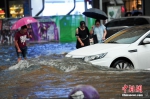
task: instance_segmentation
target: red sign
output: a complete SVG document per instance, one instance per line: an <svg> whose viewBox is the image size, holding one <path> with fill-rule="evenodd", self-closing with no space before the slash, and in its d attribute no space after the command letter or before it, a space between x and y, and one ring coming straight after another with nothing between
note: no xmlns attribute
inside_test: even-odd
<svg viewBox="0 0 150 99"><path fill-rule="evenodd" d="M125 84L122 88L122 89L124 92L125 93L142 93L143 92L142 87L142 85L135 85L137 86L133 85L127 85Z"/></svg>

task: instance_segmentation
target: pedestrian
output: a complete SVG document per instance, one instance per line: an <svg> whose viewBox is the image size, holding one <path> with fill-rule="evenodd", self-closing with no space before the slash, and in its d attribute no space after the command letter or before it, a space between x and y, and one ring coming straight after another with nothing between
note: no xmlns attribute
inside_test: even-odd
<svg viewBox="0 0 150 99"><path fill-rule="evenodd" d="M24 59L28 59L26 58L27 52L27 47L26 42L26 38L32 38L32 36L27 33L27 26L25 25L23 26L22 26L20 31L15 34L15 46L18 58L18 63L20 61L22 56L23 56Z"/></svg>
<svg viewBox="0 0 150 99"><path fill-rule="evenodd" d="M95 34L97 38L94 38L98 40L98 43L102 43L104 41L107 34L106 27L101 23L99 19L97 19L95 20L95 24L96 25L92 26L92 30L91 30L94 34L94 36Z"/></svg>
<svg viewBox="0 0 150 99"><path fill-rule="evenodd" d="M3 30L2 33L2 44L7 44L8 42L7 30Z"/></svg>
<svg viewBox="0 0 150 99"><path fill-rule="evenodd" d="M90 31L89 39L90 45L93 45L94 43L94 35L92 31Z"/></svg>
<svg viewBox="0 0 150 99"><path fill-rule="evenodd" d="M77 49L83 47L90 45L89 44L89 30L86 25L84 21L82 21L81 20L80 25L76 30L76 34L77 40L76 47Z"/></svg>

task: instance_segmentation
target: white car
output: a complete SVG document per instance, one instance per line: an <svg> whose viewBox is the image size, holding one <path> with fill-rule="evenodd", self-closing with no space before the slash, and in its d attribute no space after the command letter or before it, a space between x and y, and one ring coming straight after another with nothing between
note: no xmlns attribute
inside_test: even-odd
<svg viewBox="0 0 150 99"><path fill-rule="evenodd" d="M85 47L80 48L70 52L65 56L67 57L81 59L82 59L87 62L89 62L95 65L105 66L110 67L121 69L145 69L150 68L150 29L150 25L144 25L142 26L138 26L125 29L121 31L120 31L109 38L103 43L96 44Z"/></svg>

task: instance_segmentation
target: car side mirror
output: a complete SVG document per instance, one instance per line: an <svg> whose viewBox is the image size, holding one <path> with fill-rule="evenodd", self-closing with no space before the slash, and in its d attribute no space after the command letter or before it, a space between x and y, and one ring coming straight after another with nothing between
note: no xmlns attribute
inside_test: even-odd
<svg viewBox="0 0 150 99"><path fill-rule="evenodd" d="M150 44L150 38L146 38L143 40L143 44Z"/></svg>

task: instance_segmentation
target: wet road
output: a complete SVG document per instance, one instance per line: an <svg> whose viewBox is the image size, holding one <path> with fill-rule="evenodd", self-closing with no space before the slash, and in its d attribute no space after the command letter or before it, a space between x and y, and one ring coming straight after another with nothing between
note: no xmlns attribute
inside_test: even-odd
<svg viewBox="0 0 150 99"><path fill-rule="evenodd" d="M6 46L0 46L0 95L1 99L37 99L41 98L42 99L49 98L53 99L56 98L67 97L69 93L75 85L83 84L90 85L96 88L100 95L101 99L150 99L150 71L143 70L139 70L125 71L107 68L105 67L95 66L91 64L83 62L82 60L71 59L63 57L65 56L63 54L75 49L75 43L65 43L61 44L33 44L28 47L28 61L22 61L16 65L15 51L13 46L10 47ZM132 85L136 87L136 85L142 85L142 95L144 96L139 97L133 96L135 97L126 97L121 95L125 92L121 89L125 85ZM130 90L128 88L127 92Z"/></svg>

